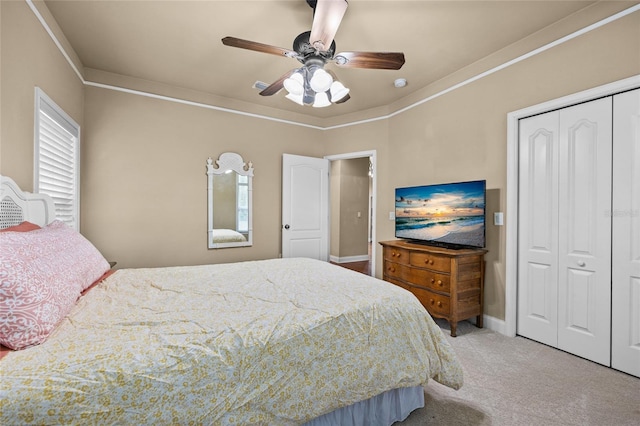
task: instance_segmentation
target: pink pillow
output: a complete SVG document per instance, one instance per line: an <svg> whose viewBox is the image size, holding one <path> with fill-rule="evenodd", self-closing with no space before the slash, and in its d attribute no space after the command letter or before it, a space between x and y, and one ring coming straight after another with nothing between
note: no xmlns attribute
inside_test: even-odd
<svg viewBox="0 0 640 426"><path fill-rule="evenodd" d="M0 229L0 232L27 232L39 229L41 229L42 228L38 225L27 221L24 221L18 225L15 225L4 229Z"/></svg>
<svg viewBox="0 0 640 426"><path fill-rule="evenodd" d="M80 234L60 221L55 221L44 228L28 232L10 232L0 233L0 344L13 349L20 349L42 343L52 333L59 322L69 313L83 290L88 287L110 269L109 264L95 247Z"/></svg>

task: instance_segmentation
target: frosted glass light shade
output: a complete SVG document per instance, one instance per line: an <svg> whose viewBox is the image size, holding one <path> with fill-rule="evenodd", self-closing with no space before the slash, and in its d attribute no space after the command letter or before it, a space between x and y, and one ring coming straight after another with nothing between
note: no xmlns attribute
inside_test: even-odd
<svg viewBox="0 0 640 426"><path fill-rule="evenodd" d="M331 85L330 89L331 99L332 102L336 102L339 101L349 94L349 89L345 87L342 83L338 81L334 81Z"/></svg>
<svg viewBox="0 0 640 426"><path fill-rule="evenodd" d="M300 105L304 105L303 100L303 94L296 95L292 93L290 93L285 96L285 97L290 100Z"/></svg>
<svg viewBox="0 0 640 426"><path fill-rule="evenodd" d="M302 96L304 90L303 86L304 82L302 74L297 71L288 78L284 80L283 85L284 87L290 94Z"/></svg>
<svg viewBox="0 0 640 426"><path fill-rule="evenodd" d="M323 69L317 69L313 74L309 82L312 89L317 93L326 92L330 87L333 82L332 76Z"/></svg>
<svg viewBox="0 0 640 426"><path fill-rule="evenodd" d="M328 97L326 93L322 92L318 93L316 93L315 100L312 106L317 108L330 106L331 104Z"/></svg>

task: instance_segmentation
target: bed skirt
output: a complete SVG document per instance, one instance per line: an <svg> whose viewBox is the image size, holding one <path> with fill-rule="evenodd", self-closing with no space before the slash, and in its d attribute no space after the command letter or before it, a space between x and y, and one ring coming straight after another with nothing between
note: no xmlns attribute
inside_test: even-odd
<svg viewBox="0 0 640 426"><path fill-rule="evenodd" d="M404 420L416 409L424 407L424 388L420 386L415 386L390 390L366 400L336 410L316 418L304 424L303 426L389 426L395 422Z"/></svg>

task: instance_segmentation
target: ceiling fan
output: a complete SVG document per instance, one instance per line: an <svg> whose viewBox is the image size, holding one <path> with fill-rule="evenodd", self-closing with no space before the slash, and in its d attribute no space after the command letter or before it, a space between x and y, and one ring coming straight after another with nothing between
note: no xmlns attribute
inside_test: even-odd
<svg viewBox="0 0 640 426"><path fill-rule="evenodd" d="M228 36L222 39L222 43L227 46L240 48L297 59L304 66L289 71L259 93L263 96L270 96L278 92L284 87L288 92L287 98L301 105L311 105L315 107L321 107L350 100L349 90L340 83L333 72L323 68L328 62L335 63L338 67L399 70L405 61L403 52L341 52L336 54L336 45L334 38L348 5L347 0L305 0L314 10L311 31L303 32L296 37L293 43L293 49L287 49Z"/></svg>

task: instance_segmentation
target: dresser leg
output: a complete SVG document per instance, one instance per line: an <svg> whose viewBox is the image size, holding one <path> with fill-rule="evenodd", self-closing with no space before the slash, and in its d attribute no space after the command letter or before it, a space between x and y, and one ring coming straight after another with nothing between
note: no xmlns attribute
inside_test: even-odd
<svg viewBox="0 0 640 426"><path fill-rule="evenodd" d="M483 328L483 315L481 314L476 317L476 327L481 328Z"/></svg>
<svg viewBox="0 0 640 426"><path fill-rule="evenodd" d="M457 323L458 322L451 322L450 320L450 325L451 331L450 335L453 337L456 337Z"/></svg>

